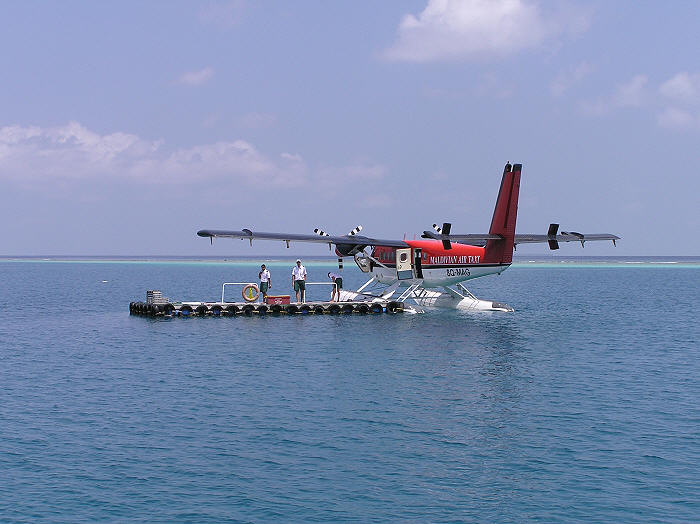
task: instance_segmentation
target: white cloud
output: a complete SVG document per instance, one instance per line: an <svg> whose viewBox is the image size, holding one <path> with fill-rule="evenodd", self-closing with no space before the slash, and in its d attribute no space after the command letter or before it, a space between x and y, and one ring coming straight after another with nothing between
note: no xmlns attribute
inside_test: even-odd
<svg viewBox="0 0 700 524"><path fill-rule="evenodd" d="M612 102L617 106L622 107L638 107L644 104L646 97L647 97L646 86L648 82L648 76L639 74L635 76L629 81L618 86Z"/></svg>
<svg viewBox="0 0 700 524"><path fill-rule="evenodd" d="M358 161L345 166L322 166L314 172L314 186L322 191L326 195L332 198L342 195L348 201L365 201L367 190L376 191L383 187L383 182L389 172L385 166L369 162Z"/></svg>
<svg viewBox="0 0 700 524"><path fill-rule="evenodd" d="M210 67L206 67L203 69L198 71L186 72L181 75L178 79L177 82L181 84L192 86L200 86L206 84L212 77L215 71Z"/></svg>
<svg viewBox="0 0 700 524"><path fill-rule="evenodd" d="M617 86L611 95L591 101L582 102L579 107L582 113L591 116L603 116L621 108L643 108L648 111L656 112L656 121L659 126L667 129L688 130L700 130L700 112L697 107L700 102L700 73L679 72L658 86L649 86L649 80L647 76L642 74L636 75L626 82Z"/></svg>
<svg viewBox="0 0 700 524"><path fill-rule="evenodd" d="M657 121L660 126L668 128L687 128L695 126L698 124L697 120L691 113L673 107L669 107L662 111L658 116Z"/></svg>
<svg viewBox="0 0 700 524"><path fill-rule="evenodd" d="M429 0L424 10L418 15L406 14L399 25L396 42L382 54L387 60L417 62L475 59L491 56L505 56L542 44L545 40L585 30L588 24L588 15L568 7L561 9L562 3L557 8L557 12L543 10L537 2L525 0Z"/></svg>
<svg viewBox="0 0 700 524"><path fill-rule="evenodd" d="M700 115L697 107L700 103L700 73L679 72L660 85L658 90L666 104L670 101L673 105L666 106L658 115L657 120L659 125L666 128L683 129L700 129Z"/></svg>
<svg viewBox="0 0 700 524"><path fill-rule="evenodd" d="M666 128L681 129L700 129L700 114L697 109L700 104L700 73L679 72L661 84L658 89L664 103L674 104L666 106L657 116L657 121L659 125Z"/></svg>
<svg viewBox="0 0 700 524"><path fill-rule="evenodd" d="M280 157L286 160L286 161L295 162L303 162L302 156L298 154L282 153Z"/></svg>
<svg viewBox="0 0 700 524"><path fill-rule="evenodd" d="M659 88L659 92L666 97L680 102L695 103L700 102L700 73L694 73L682 72L677 74L662 84Z"/></svg>
<svg viewBox="0 0 700 524"><path fill-rule="evenodd" d="M557 75L550 85L550 92L557 97L561 96L568 90L578 83L594 71L594 67L586 62L583 62L564 71Z"/></svg>
<svg viewBox="0 0 700 524"><path fill-rule="evenodd" d="M581 102L579 106L582 113L591 116L602 116L608 114L616 109L627 107L640 107L647 103L649 99L649 94L647 88L648 78L646 75L638 74L633 77L627 82L617 85L613 94L605 97L598 98L597 100Z"/></svg>
<svg viewBox="0 0 700 524"><path fill-rule="evenodd" d="M119 133L100 135L75 122L63 126L51 128L8 126L0 128L0 179L29 181L33 180L118 178L160 183L165 181L183 183L215 179L234 179L242 183L258 183L261 179L271 186L284 187L307 183L308 170L301 156L284 153L276 159L265 156L245 140L225 141L169 151L165 149L162 141L147 141L133 134Z"/></svg>
<svg viewBox="0 0 700 524"><path fill-rule="evenodd" d="M212 178L233 179L246 183L259 182L273 186L290 186L304 184L307 178L306 167L302 160L282 154L277 161L263 155L251 144L241 139L231 142L219 142L175 151L162 160L160 166L169 177L181 180L189 178L198 180Z"/></svg>
<svg viewBox="0 0 700 524"><path fill-rule="evenodd" d="M38 126L12 126L0 127L0 182L10 182L39 190L49 191L65 181L106 183L111 182L125 183L135 187L144 184L177 185L187 189L189 185L211 182L213 187L259 188L307 191L321 190L328 195L343 194L357 200L366 193L367 184L371 185L382 181L388 174L387 167L365 160L357 161L347 165L327 166L311 169L300 154L287 151L274 156L264 154L246 140L224 141L174 149L168 148L163 141L147 141L133 134L119 132L101 135L76 122L71 122L63 126L42 128Z"/></svg>
<svg viewBox="0 0 700 524"><path fill-rule="evenodd" d="M132 163L155 152L159 146L159 142L147 142L134 135L123 133L115 133L102 136L91 131L76 122L71 122L64 126L46 129L35 126L24 127L18 126L7 126L0 129L0 178L22 177L27 178L58 176L68 178L78 178L84 176L89 172L101 172L118 169L123 163Z"/></svg>

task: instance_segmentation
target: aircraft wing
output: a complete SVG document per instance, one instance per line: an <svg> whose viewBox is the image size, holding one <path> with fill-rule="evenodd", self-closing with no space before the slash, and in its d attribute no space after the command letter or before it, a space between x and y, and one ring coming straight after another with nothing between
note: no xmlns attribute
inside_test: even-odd
<svg viewBox="0 0 700 524"><path fill-rule="evenodd" d="M553 235L521 234L515 234L515 244L528 243L546 243L551 241L564 242L570 242L574 241L581 242L608 240L615 241L620 239L620 237L612 234L603 233L591 234L584 234L572 232L562 232L561 234Z"/></svg>
<svg viewBox="0 0 700 524"><path fill-rule="evenodd" d="M549 229L547 234L514 234L514 245L529 243L548 243L551 250L558 249L560 242L580 242L583 246L585 242L592 241L610 240L614 243L621 238L613 234L605 233L586 234L575 232L558 232L559 224L550 224ZM422 237L440 240L447 246L450 242L467 243L465 244L484 246L488 240L502 238L501 236L489 234L439 234L428 231L424 231Z"/></svg>
<svg viewBox="0 0 700 524"><path fill-rule="evenodd" d="M404 241L395 240L377 239L359 235L347 235L339 236L311 234L301 234L281 233L259 232L248 229L244 229L239 231L221 230L205 230L197 231L197 235L201 237L218 238L235 238L249 240L276 240L288 242L308 242L326 244L332 244L345 247L361 249L367 246L380 246L404 248L409 246Z"/></svg>
<svg viewBox="0 0 700 524"><path fill-rule="evenodd" d="M469 245L484 246L489 239L497 240L503 238L499 235L485 234L440 234L429 231L424 231L421 237L430 239L439 240L446 242L455 242L469 244Z"/></svg>
<svg viewBox="0 0 700 524"><path fill-rule="evenodd" d="M549 225L547 234L543 235L533 234L516 234L514 241L515 245L522 243L548 243L551 250L555 250L559 248L559 242L569 242L576 241L580 242L583 248L585 242L590 241L611 240L614 244L621 238L612 234L606 233L584 234L576 232L569 232L563 231L559 234L559 224L553 223Z"/></svg>

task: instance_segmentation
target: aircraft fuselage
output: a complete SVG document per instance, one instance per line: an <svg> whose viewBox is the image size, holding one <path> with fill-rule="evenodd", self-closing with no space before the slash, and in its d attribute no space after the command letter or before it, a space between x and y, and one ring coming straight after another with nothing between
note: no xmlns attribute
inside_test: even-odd
<svg viewBox="0 0 700 524"><path fill-rule="evenodd" d="M488 263L484 261L484 247L455 243L451 243L451 249L445 249L442 242L433 240L405 240L410 249L410 255L403 260L403 264L409 263L412 271L412 278L402 279L408 284L422 282L422 287L439 287L452 285L465 281L492 274L500 273L508 268L510 264L500 264ZM386 267L374 264L370 272L378 281L389 284L397 280L397 275L402 268L402 261L397 259L404 250L385 247L375 247L371 255Z"/></svg>

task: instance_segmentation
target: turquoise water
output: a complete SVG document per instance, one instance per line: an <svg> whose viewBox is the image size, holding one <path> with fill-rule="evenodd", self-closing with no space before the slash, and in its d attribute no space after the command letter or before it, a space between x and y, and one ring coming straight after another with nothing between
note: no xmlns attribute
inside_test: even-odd
<svg viewBox="0 0 700 524"><path fill-rule="evenodd" d="M508 303L517 310L510 314L466 314L449 310L418 315L156 319L128 316L128 302L145 299L145 289L160 289L171 298L200 300L220 297L220 282L254 280L257 266L249 262L102 262L1 261L0 385L0 521L291 521L613 522L700 520L700 361L700 265L686 262L680 265L523 263L498 276L474 281L471 288L478 296ZM273 293L289 292L291 262L272 262ZM311 280L323 280L332 263L307 263ZM358 286L363 277L354 267L346 267L346 285Z"/></svg>

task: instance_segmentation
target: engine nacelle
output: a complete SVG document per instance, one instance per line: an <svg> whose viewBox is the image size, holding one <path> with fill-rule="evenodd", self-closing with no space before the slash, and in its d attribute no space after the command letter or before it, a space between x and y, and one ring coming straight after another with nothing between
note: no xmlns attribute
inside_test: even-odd
<svg viewBox="0 0 700 524"><path fill-rule="evenodd" d="M361 245L343 244L336 244L336 253L338 257L352 256L363 251L366 246Z"/></svg>

